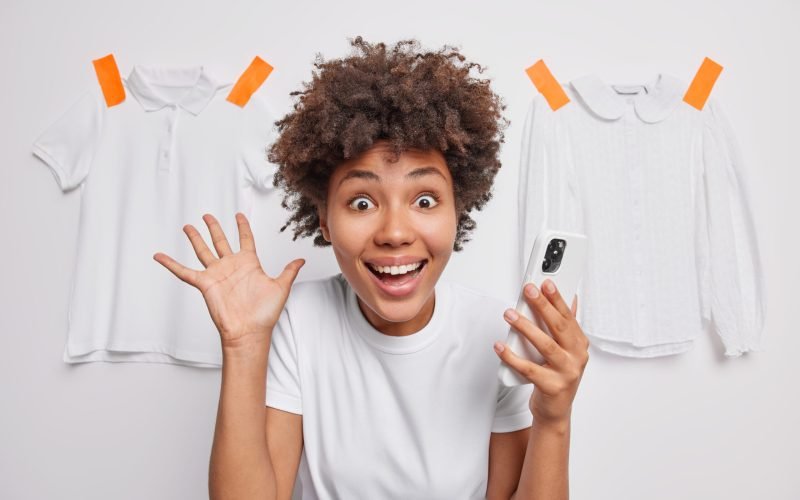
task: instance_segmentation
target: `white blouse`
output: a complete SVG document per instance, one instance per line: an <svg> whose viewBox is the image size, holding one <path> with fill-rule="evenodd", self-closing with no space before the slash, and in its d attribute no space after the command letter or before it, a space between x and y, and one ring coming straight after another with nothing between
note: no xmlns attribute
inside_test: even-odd
<svg viewBox="0 0 800 500"><path fill-rule="evenodd" d="M589 237L589 255L585 275L578 289L578 319L594 347L623 356L650 357L686 352L708 323L721 338L727 356L737 356L746 351L760 351L765 309L765 292L754 221L749 202L745 172L734 134L718 103L711 97L701 112L681 100L688 85L663 73L645 85L608 85L595 76L586 76L562 85L571 102L554 112L540 94L532 102L524 126L518 189L519 215L519 277L523 275L536 234L545 227L582 232Z"/></svg>

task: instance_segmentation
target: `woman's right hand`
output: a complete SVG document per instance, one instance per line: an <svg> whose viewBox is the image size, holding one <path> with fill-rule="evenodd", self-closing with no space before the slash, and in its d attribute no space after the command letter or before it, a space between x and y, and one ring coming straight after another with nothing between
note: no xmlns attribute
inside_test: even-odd
<svg viewBox="0 0 800 500"><path fill-rule="evenodd" d="M269 277L262 268L256 252L254 239L249 223L244 215L236 212L240 249L238 253L233 252L217 219L208 213L202 216L208 227L213 244L219 257L210 250L197 230L190 223L183 227L205 271L199 271L188 268L163 253L157 253L152 257L180 279L200 290L215 324L220 334L223 347L235 348L255 342L267 341L283 309L293 283L305 259L296 259L290 262L276 278Z"/></svg>

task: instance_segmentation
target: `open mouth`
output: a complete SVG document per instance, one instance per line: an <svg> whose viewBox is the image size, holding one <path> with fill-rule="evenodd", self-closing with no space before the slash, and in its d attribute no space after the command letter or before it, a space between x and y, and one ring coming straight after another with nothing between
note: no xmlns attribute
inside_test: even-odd
<svg viewBox="0 0 800 500"><path fill-rule="evenodd" d="M399 266L377 266L367 263L366 266L383 284L390 286L400 286L416 278L427 263L427 258L417 263Z"/></svg>

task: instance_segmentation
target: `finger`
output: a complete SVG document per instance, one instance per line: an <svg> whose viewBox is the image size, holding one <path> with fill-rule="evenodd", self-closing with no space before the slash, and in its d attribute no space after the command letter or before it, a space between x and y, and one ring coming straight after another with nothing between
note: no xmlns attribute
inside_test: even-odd
<svg viewBox="0 0 800 500"><path fill-rule="evenodd" d="M552 383L552 379L556 378L557 374L551 369L520 357L515 353L506 344L499 342L495 342L495 351L500 359L528 380L538 387ZM503 346L503 350L498 352L498 346Z"/></svg>
<svg viewBox="0 0 800 500"><path fill-rule="evenodd" d="M192 224L188 224L183 227L184 232L186 233L195 252L195 253L202 264L206 268L213 263L218 258L214 255L206 244L202 236Z"/></svg>
<svg viewBox="0 0 800 500"><path fill-rule="evenodd" d="M255 251L255 243L253 237L251 228L245 215L240 212L236 212L236 218L239 235L240 250L246 250Z"/></svg>
<svg viewBox="0 0 800 500"><path fill-rule="evenodd" d="M504 315L504 319L516 330L531 342L547 361L547 362L556 367L561 366L567 361L567 353L558 343L555 339L542 330L527 318L521 315L515 309L507 309Z"/></svg>
<svg viewBox="0 0 800 500"><path fill-rule="evenodd" d="M581 332L579 335L579 340L578 345L583 352L582 356L588 356L588 351L590 344L590 342L584 331L581 328ZM573 315L577 317L578 303L578 298L577 293L573 299L572 308Z"/></svg>
<svg viewBox="0 0 800 500"><path fill-rule="evenodd" d="M547 279L543 282L542 287L545 295L553 306L565 317L569 318L573 316L572 312L566 303L555 284L551 279Z"/></svg>
<svg viewBox="0 0 800 500"><path fill-rule="evenodd" d="M281 273L276 279L285 290L289 290L298 274L300 269L305 263L305 259L299 258L301 259L296 259L287 264Z"/></svg>
<svg viewBox="0 0 800 500"><path fill-rule="evenodd" d="M198 279L197 279L199 272L193 269L187 267L174 260L174 259L163 253L157 252L153 257L156 261L164 266L176 276L184 282L193 286L198 287Z"/></svg>
<svg viewBox="0 0 800 500"><path fill-rule="evenodd" d="M222 228L217 219L212 214L204 214L203 219L208 227L211 236L212 242L219 258L233 253Z"/></svg>
<svg viewBox="0 0 800 500"><path fill-rule="evenodd" d="M524 288L524 292L526 300L532 309L542 318L550 333L557 342L565 347L570 347L570 339L565 336L564 333L570 325L571 320L570 317L566 317L551 304L548 298L538 289L534 283L527 283Z"/></svg>

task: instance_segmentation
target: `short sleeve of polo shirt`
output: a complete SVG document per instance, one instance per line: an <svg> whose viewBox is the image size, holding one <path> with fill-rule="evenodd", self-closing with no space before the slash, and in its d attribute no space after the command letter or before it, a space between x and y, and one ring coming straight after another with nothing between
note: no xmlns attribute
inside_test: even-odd
<svg viewBox="0 0 800 500"><path fill-rule="evenodd" d="M242 144L243 160L246 166L247 182L261 190L268 190L273 188L272 180L278 166L268 161L268 149L277 137L277 132L274 125L275 115L271 108L263 97L259 93L255 93L244 107L245 118L242 134Z"/></svg>
<svg viewBox="0 0 800 500"><path fill-rule="evenodd" d="M94 89L88 89L53 123L37 138L33 145L33 154L41 159L51 170L62 191L67 191L80 185L89 174L92 162L100 142L103 121L104 105L101 101L100 96Z"/></svg>
<svg viewBox="0 0 800 500"><path fill-rule="evenodd" d="M533 391L533 384L527 384L510 387L506 387L498 382L500 387L498 394L496 410L491 430L494 433L501 433L510 432L526 428L532 426L532 416L529 406L530 399Z"/></svg>
<svg viewBox="0 0 800 500"><path fill-rule="evenodd" d="M290 316L287 308L283 309L276 325L273 329L268 360L266 388L266 406L275 408L297 414L302 414L302 401L298 365L297 346L291 324Z"/></svg>

